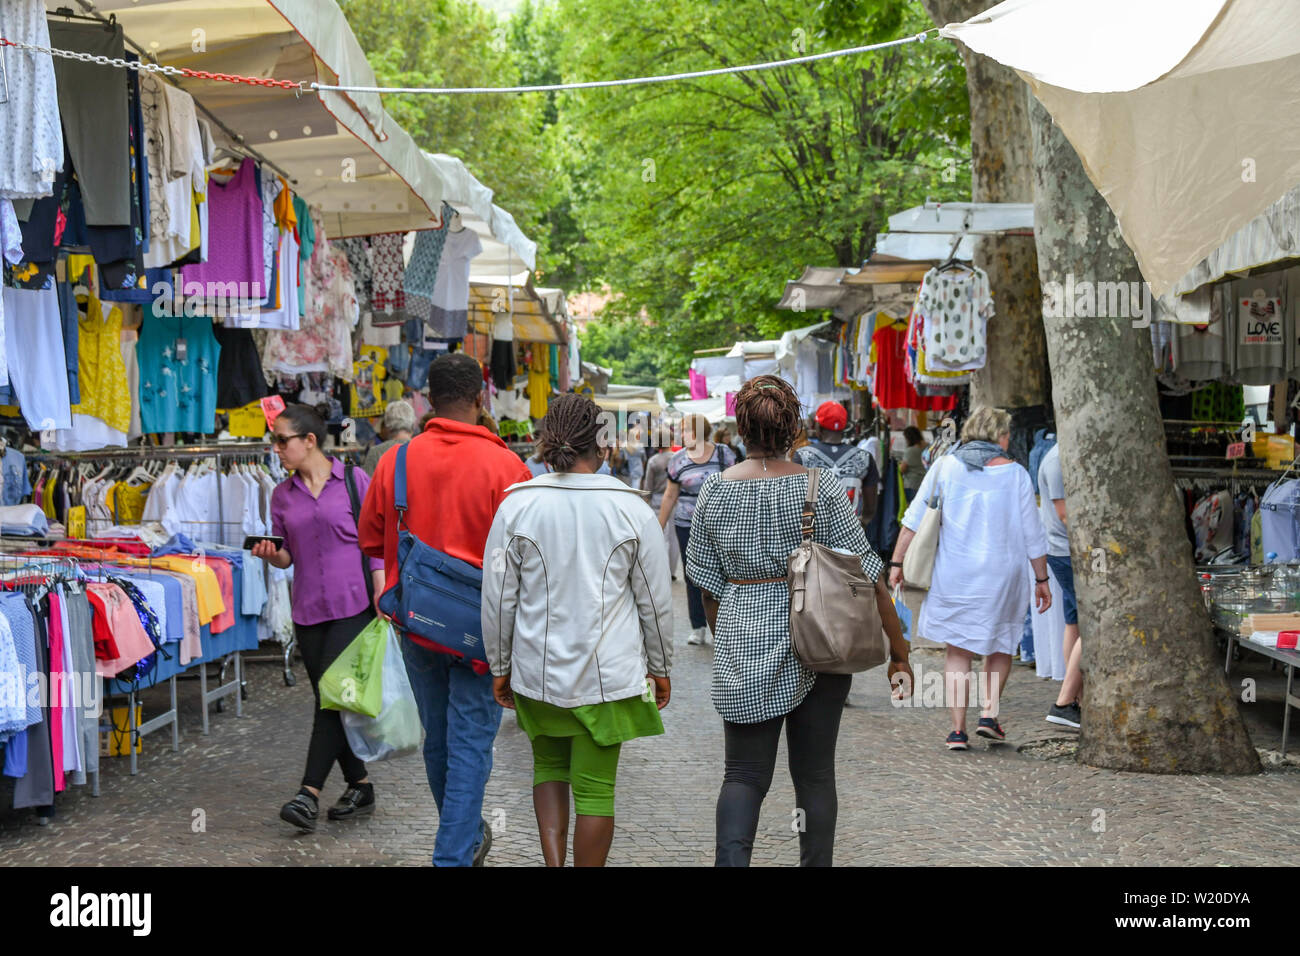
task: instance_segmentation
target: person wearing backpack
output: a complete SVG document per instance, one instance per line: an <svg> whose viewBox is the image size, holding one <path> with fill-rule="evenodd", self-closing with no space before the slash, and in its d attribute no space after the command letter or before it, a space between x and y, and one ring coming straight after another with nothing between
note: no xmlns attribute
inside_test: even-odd
<svg viewBox="0 0 1300 956"><path fill-rule="evenodd" d="M787 579L787 559L803 540L802 518L812 479L809 471L785 458L801 427L799 399L790 385L776 376L764 375L745 382L736 398L737 425L749 454L746 461L708 479L698 494L686 557L686 575L702 589L707 613L715 628L712 701L723 720L726 770L717 803L715 866L749 866L762 803L771 784L782 728L786 732L790 771L804 824L799 833L801 866L831 866L837 814L835 754L839 725L852 679L851 673L814 673L797 657L790 634L791 600ZM871 548L843 488L836 481L818 480L812 515L812 541L860 558L861 574L874 583L874 598L889 645L888 677L898 697L911 692L907 645L882 576L883 563Z"/></svg>
<svg viewBox="0 0 1300 956"><path fill-rule="evenodd" d="M810 442L794 453L793 460L807 468L824 468L831 472L845 489L856 514L866 527L876 512L879 478L875 459L869 451L843 441L849 415L843 405L829 400L818 407L816 415L817 434Z"/></svg>
<svg viewBox="0 0 1300 956"><path fill-rule="evenodd" d="M280 809L280 818L306 832L316 830L319 794L332 767L337 762L348 786L328 815L329 820L342 820L373 813L376 799L363 762L353 754L345 735L339 710L321 710L319 684L323 673L375 616L374 597L384 587L384 572L380 561L365 558L358 547L357 510L370 482L363 469L348 466L322 452L327 427L320 412L306 405L290 404L273 420L272 443L282 465L293 474L274 489L270 503L272 534L283 539L280 548L267 539L256 543L251 554L282 570L293 564L292 613L296 641L316 700L306 766L299 793Z"/></svg>
<svg viewBox="0 0 1300 956"><path fill-rule="evenodd" d="M533 751L533 803L546 866L565 865L571 789L576 816L574 866L603 866L614 835L615 777L623 742L664 733L659 711L669 702L672 649L672 598L667 551L656 517L638 493L617 478L596 473L606 451L600 447L601 411L589 398L569 393L552 400L541 430L540 453L552 471L514 488L497 512L484 554L482 628L498 703L517 712L518 726L529 736Z"/></svg>
<svg viewBox="0 0 1300 956"><path fill-rule="evenodd" d="M390 584L380 602L387 612L391 600L416 600L419 594L399 594L399 531L409 535L407 557L435 552L442 565L457 568L462 578L481 574L485 546L494 516L511 485L530 480L531 472L500 438L478 423L484 382L480 363L462 351L438 357L430 366L427 392L435 414L419 435L387 452L379 461L362 509L359 540L366 555L382 556ZM492 766L492 748L502 713L493 696L492 679L485 657L471 655L402 626L417 627L408 614L393 620L401 633L404 661L425 731L424 754L428 782L440 815L433 853L434 866L480 866L491 846L491 829L481 815L484 793ZM449 604L424 617L466 617L465 608ZM477 585L473 590L472 631L480 630Z"/></svg>

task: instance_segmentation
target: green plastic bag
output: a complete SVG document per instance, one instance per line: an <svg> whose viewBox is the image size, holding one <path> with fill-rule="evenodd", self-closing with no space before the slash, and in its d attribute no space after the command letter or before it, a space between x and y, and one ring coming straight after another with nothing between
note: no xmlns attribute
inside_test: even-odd
<svg viewBox="0 0 1300 956"><path fill-rule="evenodd" d="M327 669L320 679L319 689L322 709L353 711L371 717L377 717L381 711L383 688L382 676L389 626L387 621L377 618L369 623Z"/></svg>

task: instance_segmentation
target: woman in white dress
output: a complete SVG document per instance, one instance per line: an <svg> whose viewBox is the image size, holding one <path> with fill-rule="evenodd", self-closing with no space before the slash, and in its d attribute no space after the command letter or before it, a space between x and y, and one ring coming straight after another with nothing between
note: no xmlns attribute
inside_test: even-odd
<svg viewBox="0 0 1300 956"><path fill-rule="evenodd" d="M997 743L1006 739L997 718L999 698L1011 669L1011 656L1022 634L1025 610L1031 599L1030 567L1036 580L1031 589L1040 614L1052 605L1046 557L1047 544L1027 470L1007 456L1011 418L1004 410L982 407L975 410L963 427L961 445L932 465L905 514L890 569L890 586L902 582L902 561L923 519L928 502L938 494L942 511L938 548L929 591L921 610L917 633L947 644L945 685L953 727L946 742L949 749L968 750L965 722L974 656L984 656L982 697L984 706L975 733Z"/></svg>

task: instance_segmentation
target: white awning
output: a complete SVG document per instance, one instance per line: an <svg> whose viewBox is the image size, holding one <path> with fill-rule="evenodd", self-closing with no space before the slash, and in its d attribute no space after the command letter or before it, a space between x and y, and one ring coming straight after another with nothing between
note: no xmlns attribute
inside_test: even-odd
<svg viewBox="0 0 1300 956"><path fill-rule="evenodd" d="M1121 229L1155 295L1162 295L1235 233L1300 182L1300 125L1293 122L1300 85L1300 4L1294 0L1009 0L963 23L947 25L941 33L1020 72L1082 158L1088 176L1114 211Z"/></svg>
<svg viewBox="0 0 1300 956"><path fill-rule="evenodd" d="M182 78L177 83L238 136L239 144L253 149L286 172L295 192L323 211L327 235L332 238L428 228L436 223L443 201L454 204L471 227L512 251L520 265L532 269L536 250L507 214L491 204L491 191L476 180L458 159L425 153L383 108L379 94L307 93L226 82ZM127 37L165 65L253 77L367 86L378 83L342 11L333 0L98 0L82 4L105 16L115 14ZM72 5L72 0L46 0L47 11ZM233 143L214 127L218 145Z"/></svg>

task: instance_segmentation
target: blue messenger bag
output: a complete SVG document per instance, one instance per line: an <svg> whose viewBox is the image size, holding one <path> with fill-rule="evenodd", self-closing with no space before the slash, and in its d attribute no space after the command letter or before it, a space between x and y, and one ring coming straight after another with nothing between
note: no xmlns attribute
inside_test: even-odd
<svg viewBox="0 0 1300 956"><path fill-rule="evenodd" d="M380 597L380 609L391 617L396 627L461 653L468 659L486 662L481 629L482 569L428 546L406 527L407 494L406 443L398 447L394 470L394 502L398 515L398 578L396 584Z"/></svg>

